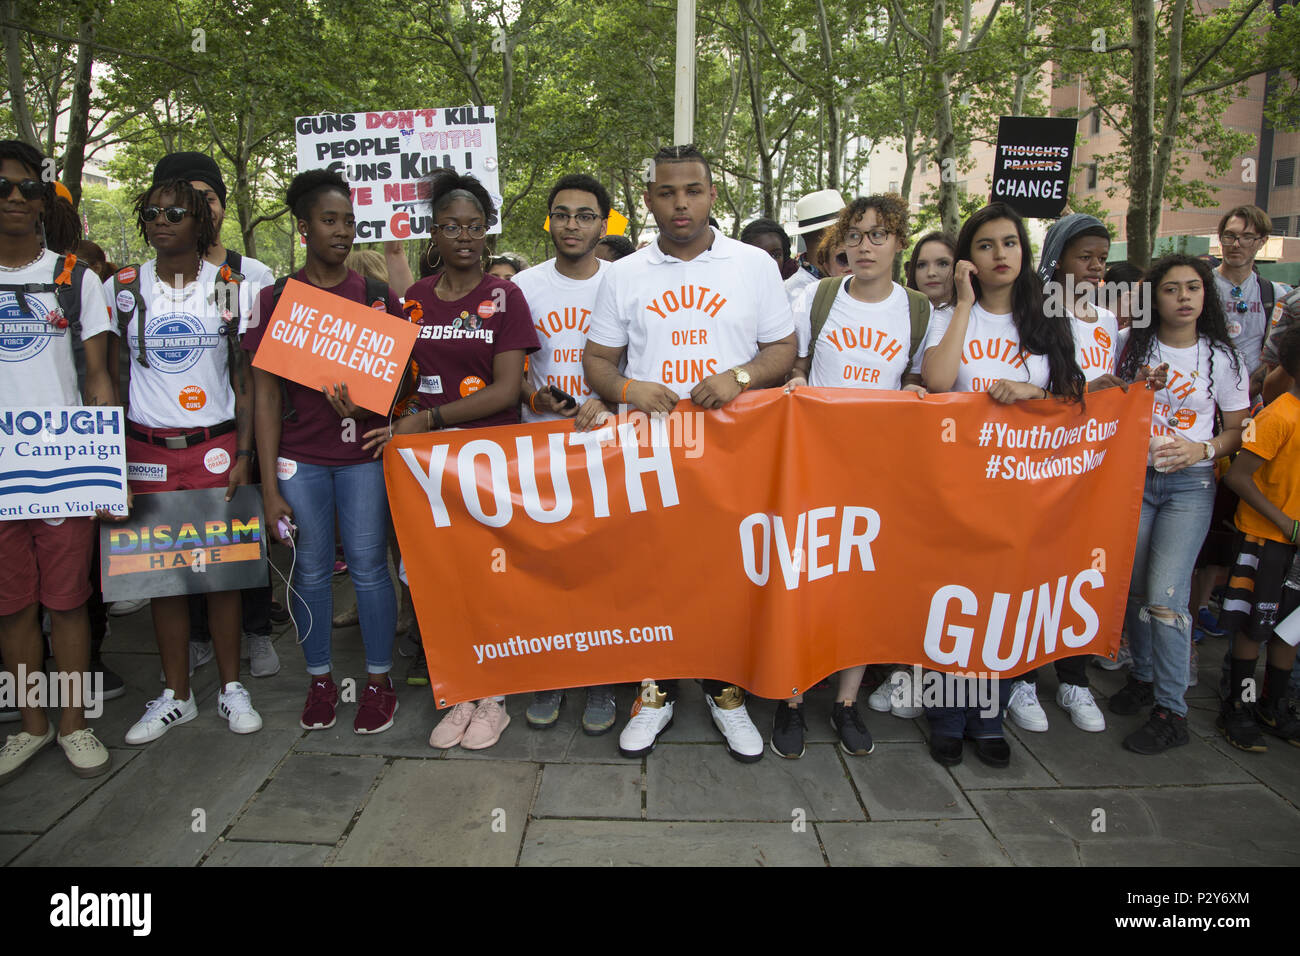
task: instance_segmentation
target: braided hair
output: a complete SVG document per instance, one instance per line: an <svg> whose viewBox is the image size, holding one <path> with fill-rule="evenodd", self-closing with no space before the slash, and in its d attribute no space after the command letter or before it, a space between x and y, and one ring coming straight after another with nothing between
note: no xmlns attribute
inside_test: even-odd
<svg viewBox="0 0 1300 956"><path fill-rule="evenodd" d="M148 238L143 212L153 203L153 197L170 192L176 205L183 207L195 218L197 253L201 259L218 239L215 221L207 201L187 180L176 179L158 183L147 188L136 198L134 206L139 232L147 244Z"/></svg>

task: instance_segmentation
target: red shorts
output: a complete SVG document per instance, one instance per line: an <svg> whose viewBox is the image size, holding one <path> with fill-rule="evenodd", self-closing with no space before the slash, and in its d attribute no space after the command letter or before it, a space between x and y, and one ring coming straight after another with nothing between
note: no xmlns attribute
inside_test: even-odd
<svg viewBox="0 0 1300 956"><path fill-rule="evenodd" d="M79 518L59 519L27 519L0 521L0 615L11 615L38 601L48 609L59 611L75 610L85 603L91 595L90 576L92 553L97 530L94 518Z"/></svg>
<svg viewBox="0 0 1300 956"><path fill-rule="evenodd" d="M227 487L229 474L236 461L237 433L232 430L200 444L174 449L136 439L128 432L125 443L128 480L133 494ZM131 427L159 437L184 434L192 429L146 429L133 424Z"/></svg>

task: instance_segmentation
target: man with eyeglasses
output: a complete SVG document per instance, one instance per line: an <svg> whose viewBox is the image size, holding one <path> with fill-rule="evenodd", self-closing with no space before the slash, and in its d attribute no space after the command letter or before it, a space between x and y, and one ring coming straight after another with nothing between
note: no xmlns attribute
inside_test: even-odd
<svg viewBox="0 0 1300 956"><path fill-rule="evenodd" d="M593 391L609 402L623 402L648 415L669 413L688 395L700 408L721 409L747 389L782 384L794 361L794 321L775 262L762 250L730 239L709 225L709 210L717 195L707 160L692 146L662 148L653 158L643 198L660 231L657 241L608 267L598 294L582 365ZM763 756L763 740L746 711L744 691L715 679L703 681L707 708L731 755L740 762L755 762ZM646 681L632 716L620 735L619 750L624 757L635 758L652 751L659 735L671 726L677 694L677 681Z"/></svg>
<svg viewBox="0 0 1300 956"><path fill-rule="evenodd" d="M1222 260L1215 272L1215 282L1221 299L1230 337L1247 362L1251 374L1250 389L1252 400L1259 398L1268 368L1277 364L1277 357L1266 363L1263 356L1265 340L1269 331L1273 306L1278 296L1273 284L1261 278L1255 270L1255 258L1270 234L1271 223L1265 211L1254 205L1242 205L1229 210L1220 221L1218 232L1222 249Z"/></svg>
<svg viewBox="0 0 1300 956"><path fill-rule="evenodd" d="M607 190L592 176L573 174L561 177L550 190L548 201L550 238L556 253L555 257L516 275L514 282L524 293L542 348L530 356L521 390L522 416L528 422L576 418L579 430L586 430L609 410L587 383L582 368L582 354L602 277L610 264L596 257L596 250L607 229L611 203ZM606 733L614 727L616 712L613 686L604 685L587 688L581 728L589 737ZM534 729L546 729L556 725L565 691L557 689L537 692L526 712L527 724Z"/></svg>

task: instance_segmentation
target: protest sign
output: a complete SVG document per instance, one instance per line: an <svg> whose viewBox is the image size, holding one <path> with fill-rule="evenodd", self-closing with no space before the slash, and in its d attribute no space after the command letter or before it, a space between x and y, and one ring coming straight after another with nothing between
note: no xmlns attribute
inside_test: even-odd
<svg viewBox="0 0 1300 956"><path fill-rule="evenodd" d="M315 389L331 388L337 383L344 382L355 405L385 415L391 407L418 333L418 326L390 315L385 311L350 300L294 279L288 279L256 352L253 366Z"/></svg>
<svg viewBox="0 0 1300 956"><path fill-rule="evenodd" d="M230 502L225 502L226 488L134 495L132 514L125 523L100 523L101 582L105 601L133 600L193 593L217 592L267 585L266 549L260 492L257 486L241 485Z"/></svg>
<svg viewBox="0 0 1300 956"><path fill-rule="evenodd" d="M430 237L433 223L421 180L435 167L453 168L460 174L474 175L485 186L499 211L501 207L494 106L465 107L315 115L295 119L298 172L325 167L338 172L351 184L358 240L368 242ZM499 221L488 232L500 233Z"/></svg>
<svg viewBox="0 0 1300 956"><path fill-rule="evenodd" d="M787 698L846 666L889 662L1010 677L1062 656L1114 653L1119 643L1141 504L1153 393L1137 388L1089 394L1086 409L1052 400L999 405L984 394L916 395L862 390L802 388L745 393L721 411L702 412L687 401L658 423L638 413L594 432L578 433L567 421L397 437L385 450L385 470L394 520L423 634L435 700L440 707L489 695L657 678L716 678L771 698Z"/></svg>
<svg viewBox="0 0 1300 956"><path fill-rule="evenodd" d="M1060 216L1068 200L1077 118L1004 116L1000 118L990 201L1007 203L1024 218L1056 218Z"/></svg>
<svg viewBox="0 0 1300 956"><path fill-rule="evenodd" d="M121 407L40 407L0 409L0 520L39 518L51 520L70 517L93 517L97 510L105 509L115 514L126 514L126 488L123 416Z"/></svg>

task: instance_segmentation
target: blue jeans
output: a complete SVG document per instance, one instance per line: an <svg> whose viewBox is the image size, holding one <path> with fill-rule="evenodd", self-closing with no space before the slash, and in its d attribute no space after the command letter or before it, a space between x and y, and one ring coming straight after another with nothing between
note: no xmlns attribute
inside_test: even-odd
<svg viewBox="0 0 1300 956"><path fill-rule="evenodd" d="M1139 680L1153 683L1155 703L1176 714L1186 716L1185 697L1189 667L1192 622L1188 610L1192 569L1210 524L1215 496L1215 481L1213 468L1195 466L1171 473L1161 473L1148 466L1126 613L1126 626L1133 658L1132 675ZM1151 608L1163 608L1173 613L1172 623L1151 613Z"/></svg>
<svg viewBox="0 0 1300 956"><path fill-rule="evenodd" d="M986 715L981 707L972 700L972 696L989 700L994 696L991 681L986 678L979 678L978 691L968 685L966 691L965 706L925 706L925 714L933 736L942 737L1000 738L1004 736L1003 720L1014 678L998 679L996 691L996 714ZM955 704L955 688L944 682L943 705ZM926 679L932 673L927 670Z"/></svg>
<svg viewBox="0 0 1300 956"><path fill-rule="evenodd" d="M299 462L292 478L279 478L279 491L293 511L293 520L298 526L296 562L292 579L294 593L289 597L310 675L321 675L331 672L331 643L333 608L331 579L335 557L335 513L339 519L339 534L355 591L368 672L377 674L391 671L397 609L394 587L388 568L387 550L388 508L381 461L342 466L323 466Z"/></svg>

